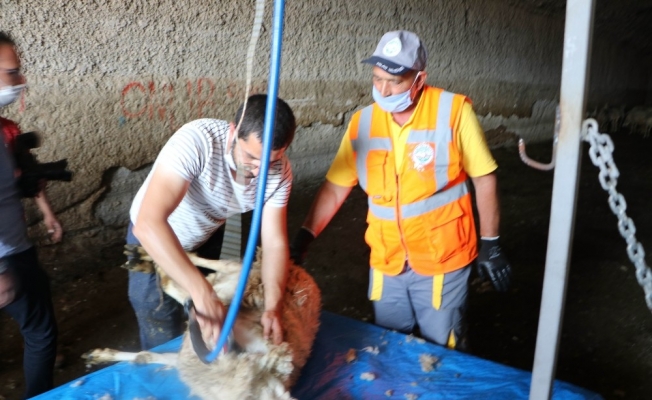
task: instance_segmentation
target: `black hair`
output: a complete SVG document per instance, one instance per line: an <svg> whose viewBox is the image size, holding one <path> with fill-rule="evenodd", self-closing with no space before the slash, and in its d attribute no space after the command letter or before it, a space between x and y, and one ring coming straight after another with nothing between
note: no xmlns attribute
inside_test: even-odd
<svg viewBox="0 0 652 400"><path fill-rule="evenodd" d="M4 31L0 31L0 45L7 45L16 46L16 44L12 37L7 33Z"/></svg>
<svg viewBox="0 0 652 400"><path fill-rule="evenodd" d="M257 94L249 97L247 101L246 111L238 132L238 138L246 140L251 133L255 133L258 140L262 142L263 130L265 115L267 98L267 94ZM272 150L279 150L288 147L293 140L296 128L296 123L294 115L288 104L278 97L276 107L276 116L274 126ZM244 104L237 109L234 123L237 125L240 121L242 114Z"/></svg>

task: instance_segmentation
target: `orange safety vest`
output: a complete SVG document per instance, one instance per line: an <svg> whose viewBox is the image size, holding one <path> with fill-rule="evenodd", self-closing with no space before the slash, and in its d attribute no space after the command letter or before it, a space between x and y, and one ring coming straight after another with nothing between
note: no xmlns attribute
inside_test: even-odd
<svg viewBox="0 0 652 400"><path fill-rule="evenodd" d="M447 92L441 89L425 86L413 117L412 128L408 135L404 160L397 172L395 164L395 155L385 112L375 103L356 113L352 119L350 137L355 155L359 183L368 196L367 230L364 238L371 248L370 267L388 275L397 275L402 271L406 260L415 272L425 275L435 275L453 271L466 266L477 256L477 242L471 197L467 184L467 175L463 169L461 152L457 147L457 133L453 129L454 123L459 120L465 96Z"/></svg>

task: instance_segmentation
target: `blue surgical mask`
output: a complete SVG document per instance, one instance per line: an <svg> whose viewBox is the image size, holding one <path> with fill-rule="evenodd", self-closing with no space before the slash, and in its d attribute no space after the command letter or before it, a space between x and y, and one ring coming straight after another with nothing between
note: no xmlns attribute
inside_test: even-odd
<svg viewBox="0 0 652 400"><path fill-rule="evenodd" d="M411 91L420 73L419 71L416 76L414 81L410 88L405 92L399 94L383 97L379 91L378 91L374 85L372 88L372 94L373 98L380 108L387 112L391 113L404 111L411 106L413 102L411 98Z"/></svg>

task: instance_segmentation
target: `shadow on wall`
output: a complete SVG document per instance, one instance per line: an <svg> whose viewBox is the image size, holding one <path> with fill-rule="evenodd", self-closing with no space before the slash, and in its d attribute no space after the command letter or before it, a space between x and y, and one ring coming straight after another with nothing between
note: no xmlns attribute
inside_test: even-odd
<svg viewBox="0 0 652 400"><path fill-rule="evenodd" d="M508 118L498 115L494 115L490 113L485 116L477 116L485 132L488 144L491 148L517 146L519 137L523 138L528 142L539 142L551 139L554 133L554 124L556 101L541 100L534 103L530 117L519 117L512 115ZM600 132L613 134L623 132L649 137L652 133L652 107L648 106L638 105L630 108L624 105L612 106L605 104L600 106L588 107L584 118L593 118L598 122Z"/></svg>
<svg viewBox="0 0 652 400"><path fill-rule="evenodd" d="M555 111L557 105L557 101L547 100L538 100L532 105L531 117L520 117L513 115L506 117L489 113L484 116L478 115L478 119L486 134L490 147L499 147L507 145L516 145L518 141L517 136L523 137L526 141L531 142L543 141L552 138L554 133L553 129L554 125Z"/></svg>
<svg viewBox="0 0 652 400"><path fill-rule="evenodd" d="M123 167L113 167L104 172L102 182L102 186L107 189L94 205L94 216L101 221L104 226L117 228L126 226L129 222L129 210L135 195L151 170L152 164L147 165L133 171Z"/></svg>

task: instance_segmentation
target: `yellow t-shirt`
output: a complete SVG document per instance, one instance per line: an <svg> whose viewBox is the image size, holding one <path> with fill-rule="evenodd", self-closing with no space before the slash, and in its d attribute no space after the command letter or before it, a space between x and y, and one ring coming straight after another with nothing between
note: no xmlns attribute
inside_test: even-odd
<svg viewBox="0 0 652 400"><path fill-rule="evenodd" d="M475 113L467 100L463 105L458 128L457 145L462 155L463 168L470 177L478 177L491 173L497 168L497 164L490 152L482 129ZM358 182L357 172L354 154L350 139L351 126L349 125L333 162L326 176L327 180L336 185L347 187L355 186ZM401 127L393 119L390 113L385 113L386 117L390 119L389 123L397 171L404 157L407 139L412 124L413 114L407 122Z"/></svg>

